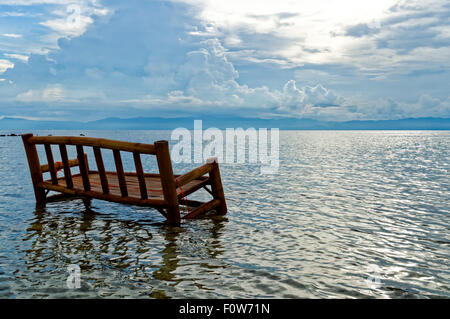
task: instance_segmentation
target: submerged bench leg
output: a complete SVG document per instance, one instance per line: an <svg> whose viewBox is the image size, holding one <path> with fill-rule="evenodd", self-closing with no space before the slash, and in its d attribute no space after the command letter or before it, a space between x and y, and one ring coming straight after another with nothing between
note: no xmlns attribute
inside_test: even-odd
<svg viewBox="0 0 450 319"><path fill-rule="evenodd" d="M46 199L46 195L44 189L37 185L43 181L42 173L40 165L39 158L36 147L34 144L29 143L29 139L34 135L32 134L23 134L22 137L23 142L28 162L36 200L36 207L45 207Z"/></svg>
<svg viewBox="0 0 450 319"><path fill-rule="evenodd" d="M220 201L220 204L216 209L219 214L224 215L227 213L227 208L221 178L220 173L219 166L216 159L212 159L211 163L210 163L213 167L209 173L209 177L211 184L212 193L214 198Z"/></svg>
<svg viewBox="0 0 450 319"><path fill-rule="evenodd" d="M91 209L91 205L92 199L90 198L82 198L83 202L84 205L86 210L90 210Z"/></svg>
<svg viewBox="0 0 450 319"><path fill-rule="evenodd" d="M170 225L175 226L180 226L180 213L175 181L173 174L168 143L167 141L156 141L155 144L157 160L161 179L162 189L163 187L164 198L167 203L168 207L166 208L167 212L167 221Z"/></svg>
<svg viewBox="0 0 450 319"><path fill-rule="evenodd" d="M167 217L167 222L172 226L180 226L180 215L179 206L177 205L175 206L169 207L165 210L167 210L166 219Z"/></svg>

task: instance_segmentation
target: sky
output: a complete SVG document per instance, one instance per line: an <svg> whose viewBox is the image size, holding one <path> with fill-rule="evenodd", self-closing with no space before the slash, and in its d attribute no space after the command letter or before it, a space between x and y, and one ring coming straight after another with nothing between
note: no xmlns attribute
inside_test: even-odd
<svg viewBox="0 0 450 319"><path fill-rule="evenodd" d="M395 119L426 117L450 118L450 2L439 0L404 1L392 0L365 1L357 0L244 0L146 0L0 0L0 117L19 117L31 119L88 121L110 117L161 117L222 115L264 118L304 118L330 121Z"/></svg>

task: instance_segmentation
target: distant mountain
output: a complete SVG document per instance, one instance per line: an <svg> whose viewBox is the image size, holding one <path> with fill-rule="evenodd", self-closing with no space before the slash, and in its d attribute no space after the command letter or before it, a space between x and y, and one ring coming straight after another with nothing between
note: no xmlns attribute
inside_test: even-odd
<svg viewBox="0 0 450 319"><path fill-rule="evenodd" d="M61 121L49 121L31 120L6 117L0 120L0 130L22 130L26 129L31 130L39 130L56 129L54 130L63 129L78 129L83 128L84 123L79 122Z"/></svg>
<svg viewBox="0 0 450 319"><path fill-rule="evenodd" d="M236 117L209 117L203 119L203 130L210 127L225 128L234 128L241 127L245 128L252 127L278 128L282 130L450 130L450 118L417 118L394 120L362 121L351 121L341 122L321 121L309 119L297 119L293 118L273 119L248 118ZM185 127L189 129L193 129L195 117L169 118L146 117L134 118L107 118L100 120L87 122L65 121L48 121L30 120L6 117L0 120L0 130L69 130L73 129L98 130L168 130L180 127Z"/></svg>

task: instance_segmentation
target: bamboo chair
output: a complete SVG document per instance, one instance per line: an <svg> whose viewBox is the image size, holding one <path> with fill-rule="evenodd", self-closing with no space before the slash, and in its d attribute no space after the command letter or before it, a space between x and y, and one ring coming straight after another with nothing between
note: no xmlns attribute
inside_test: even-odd
<svg viewBox="0 0 450 319"><path fill-rule="evenodd" d="M44 206L48 202L64 197L81 197L85 199L98 199L125 204L151 207L156 209L165 217L170 225L179 226L181 219L190 219L195 218L213 209L223 215L227 213L227 208L218 164L216 159L208 159L206 163L183 175L174 175L167 141L157 141L153 144L134 143L98 138L62 136L52 136L40 137L25 133L22 137L29 166L37 205ZM141 161L141 154L155 155L158 163L159 174L144 172ZM116 171L105 171L102 155L102 149L110 149L113 153ZM197 191L202 188L206 189L212 196L212 200L205 202L187 200L186 196ZM124 172L121 156L121 152L131 152L133 156L136 172ZM97 167L96 171L90 170L87 155L84 151L84 147L92 147ZM44 145L47 160L47 164L41 165L37 151L36 145ZM61 162L54 162L51 145L58 145L61 157ZM68 159L67 145L76 146L77 159ZM195 209L180 217L180 202ZM80 169L78 174L71 174L71 168L76 166ZM44 180L42 175L46 172L50 173L50 180ZM64 173L64 177L58 177L57 173L61 168ZM47 196L49 191L60 192L56 195Z"/></svg>

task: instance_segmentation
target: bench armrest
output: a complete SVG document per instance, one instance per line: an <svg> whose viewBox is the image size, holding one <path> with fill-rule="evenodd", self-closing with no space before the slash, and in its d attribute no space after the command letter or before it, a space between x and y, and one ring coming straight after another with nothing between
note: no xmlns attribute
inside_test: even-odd
<svg viewBox="0 0 450 319"><path fill-rule="evenodd" d="M72 159L68 161L69 167L79 166L79 160L77 159ZM49 172L50 170L48 163L40 166L41 167L41 171L42 173ZM55 162L54 165L56 170L59 170L63 168L63 166L62 162Z"/></svg>
<svg viewBox="0 0 450 319"><path fill-rule="evenodd" d="M176 187L180 187L210 172L213 167L212 164L208 163L198 167L191 171L187 173L176 178Z"/></svg>

